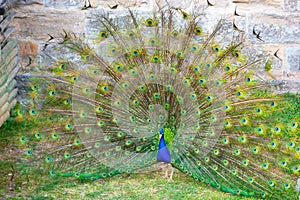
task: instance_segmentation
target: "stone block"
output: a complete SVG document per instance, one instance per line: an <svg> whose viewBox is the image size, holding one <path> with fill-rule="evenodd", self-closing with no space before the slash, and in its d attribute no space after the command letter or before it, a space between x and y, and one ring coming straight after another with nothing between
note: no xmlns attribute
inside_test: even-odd
<svg viewBox="0 0 300 200"><path fill-rule="evenodd" d="M300 44L299 46L289 47L286 48L285 53L286 59L285 57L286 62L286 66L289 71L299 71L300 73ZM300 76L299 79L300 81Z"/></svg>
<svg viewBox="0 0 300 200"><path fill-rule="evenodd" d="M9 37L13 32L15 28L11 26L10 25L7 29L6 28L2 34L1 32L0 39L0 43L5 44L7 41ZM0 46L2 46L1 44Z"/></svg>
<svg viewBox="0 0 300 200"><path fill-rule="evenodd" d="M0 115L0 128L2 126L4 122L8 119L9 115L9 112L7 112L2 115Z"/></svg>
<svg viewBox="0 0 300 200"><path fill-rule="evenodd" d="M296 43L300 43L300 14L291 15L287 14L272 14L268 15L260 14L252 14L249 17L248 33L248 37L251 42L255 44L277 44ZM260 36L264 42L256 38L252 31L253 31L253 26L256 34L260 33Z"/></svg>
<svg viewBox="0 0 300 200"><path fill-rule="evenodd" d="M2 60L2 66L0 66L0 71L4 72L4 71L8 73L14 68L17 66L18 57L17 56L18 50L19 49L16 48L12 49L10 53L5 57L6 58Z"/></svg>
<svg viewBox="0 0 300 200"><path fill-rule="evenodd" d="M8 107L10 113L10 111L13 107L14 108L17 102L18 101L14 98L10 103Z"/></svg>
<svg viewBox="0 0 300 200"><path fill-rule="evenodd" d="M13 80L14 80L17 73L19 69L20 68L15 67L11 72L9 76L8 75L8 80L7 81L9 85Z"/></svg>
<svg viewBox="0 0 300 200"><path fill-rule="evenodd" d="M232 0L233 3L250 3L252 1L250 0Z"/></svg>
<svg viewBox="0 0 300 200"><path fill-rule="evenodd" d="M84 3L83 2L82 0L43 0L43 2L44 6L49 7L59 7L64 6L66 7L77 6Z"/></svg>
<svg viewBox="0 0 300 200"><path fill-rule="evenodd" d="M292 93L296 93L298 92L299 94L300 88L300 81L299 79L297 80L285 80L287 81L288 91Z"/></svg>
<svg viewBox="0 0 300 200"><path fill-rule="evenodd" d="M282 0L283 8L285 11L291 11L289 12L297 11L297 1L299 0Z"/></svg>
<svg viewBox="0 0 300 200"><path fill-rule="evenodd" d="M46 42L49 38L49 34L56 37L63 35L63 30L76 33L81 34L83 33L84 21L84 14L85 12L78 8L68 7L58 7L60 8L47 7L40 5L31 5L18 10L17 14L15 18L12 23L13 26L15 26L15 30L12 36L14 36L18 38L22 38L26 40L30 40L31 39L37 42L42 41Z"/></svg>
<svg viewBox="0 0 300 200"><path fill-rule="evenodd" d="M6 82L4 82L6 83L1 86L0 87L0 96L4 96L7 91L7 89L6 91L8 83Z"/></svg>
<svg viewBox="0 0 300 200"><path fill-rule="evenodd" d="M102 7L107 8L117 5L118 5L117 9L122 8L134 7L137 8L145 6L145 9L151 9L155 1L151 0L128 0L124 1L106 0L98 0L98 5ZM169 3L173 4L174 2L175 1L177 4L178 2L181 4L185 2L182 0L177 2L176 0L169 1Z"/></svg>
<svg viewBox="0 0 300 200"><path fill-rule="evenodd" d="M0 77L0 88L4 85L5 85L8 78L7 72L4 72ZM0 96L1 94L1 89L0 91Z"/></svg>
<svg viewBox="0 0 300 200"><path fill-rule="evenodd" d="M3 94L5 95L0 96L0 108L4 106L4 104L7 102L8 98L8 93Z"/></svg>
<svg viewBox="0 0 300 200"><path fill-rule="evenodd" d="M7 60L8 57L12 50L13 51L17 46L17 41L15 40L10 40L2 49L2 55L1 55L4 60Z"/></svg>
<svg viewBox="0 0 300 200"><path fill-rule="evenodd" d="M9 93L13 90L14 90L15 87L16 89L16 83L15 79L12 79L9 83L8 81L7 88L7 93Z"/></svg>
<svg viewBox="0 0 300 200"><path fill-rule="evenodd" d="M18 63L18 57L16 53L14 57L12 57L12 58L8 64L7 67L7 72L9 75L10 77L11 75L12 70L13 72L15 69L19 69L19 66L17 65ZM11 76L15 76L15 74L14 74ZM17 49L14 50L17 51Z"/></svg>
<svg viewBox="0 0 300 200"><path fill-rule="evenodd" d="M7 102L5 102L0 108L0 116L4 115L8 110L9 103Z"/></svg>
<svg viewBox="0 0 300 200"><path fill-rule="evenodd" d="M12 92L9 93L8 102L10 103L14 101L16 97L18 92L17 88L14 89L10 91Z"/></svg>
<svg viewBox="0 0 300 200"><path fill-rule="evenodd" d="M14 17L15 17L16 13L17 12L13 11L9 13L8 12L8 16L7 14L4 19L0 22L0 32L3 33L5 29L11 22Z"/></svg>

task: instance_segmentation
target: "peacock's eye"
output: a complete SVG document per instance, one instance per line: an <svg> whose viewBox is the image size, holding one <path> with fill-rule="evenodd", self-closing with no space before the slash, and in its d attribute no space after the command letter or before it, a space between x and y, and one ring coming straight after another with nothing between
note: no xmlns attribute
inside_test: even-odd
<svg viewBox="0 0 300 200"><path fill-rule="evenodd" d="M135 33L131 32L127 35L130 35L128 36L132 38L136 36Z"/></svg>
<svg viewBox="0 0 300 200"><path fill-rule="evenodd" d="M99 34L100 38L107 38L108 37L108 33L105 31L100 31Z"/></svg>
<svg viewBox="0 0 300 200"><path fill-rule="evenodd" d="M156 25L156 23L153 19L149 18L145 21L145 25L149 27L157 26Z"/></svg>
<svg viewBox="0 0 300 200"><path fill-rule="evenodd" d="M194 30L194 32L196 35L200 35L202 32L202 28L198 27L197 26Z"/></svg>
<svg viewBox="0 0 300 200"><path fill-rule="evenodd" d="M179 34L177 30L175 30L170 34L174 37L177 37Z"/></svg>
<svg viewBox="0 0 300 200"><path fill-rule="evenodd" d="M154 63L158 63L159 61L159 57L157 56L153 56L153 61Z"/></svg>
<svg viewBox="0 0 300 200"><path fill-rule="evenodd" d="M218 53L220 51L220 47L218 45L214 45L213 47L213 51L216 53Z"/></svg>
<svg viewBox="0 0 300 200"><path fill-rule="evenodd" d="M236 51L232 53L234 57L238 58L240 55L241 54L237 51Z"/></svg>

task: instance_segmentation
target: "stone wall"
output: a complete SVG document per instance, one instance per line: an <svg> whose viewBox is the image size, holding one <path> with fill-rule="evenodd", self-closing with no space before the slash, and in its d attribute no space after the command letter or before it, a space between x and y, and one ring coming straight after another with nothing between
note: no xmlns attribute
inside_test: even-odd
<svg viewBox="0 0 300 200"><path fill-rule="evenodd" d="M14 29L10 24L12 20L16 13L14 12L7 12L4 16L0 15L0 127L9 116L10 110L16 103L16 99L17 91L16 87L17 85L15 77L19 69L17 65L17 61L18 57L17 56L18 50L17 45L17 41L9 38L9 37Z"/></svg>
<svg viewBox="0 0 300 200"><path fill-rule="evenodd" d="M272 74L278 79L286 81L289 87L289 91L296 92L300 92L300 1L294 0L209 0L215 6L207 6L206 0L169 0L171 6L183 8L188 12L194 9L196 5L204 5L201 7L206 7L205 14L208 20L207 23L214 25L221 17L235 21L236 26L240 29L245 31L247 44L253 45L266 51L272 55L278 50L277 54L278 58L274 57L274 67ZM111 0L92 0L85 2L78 0L45 0L35 4L18 8L14 23L16 30L13 35L19 39L20 51L20 55L22 59L21 66L24 71L30 71L31 66L38 62L37 55L44 50L44 46L50 35L55 35L62 34L62 30L88 35L92 35L97 29L96 25L92 23L91 15L104 9L108 11L114 10L122 12L125 7L131 7L135 10L151 10L155 4L155 0L121 0L117 1ZM253 28L256 33L260 33L261 40L256 37L253 33ZM236 11L239 16L233 14L237 5ZM51 45L45 51L51 51ZM33 62L28 64L29 60L28 55Z"/></svg>

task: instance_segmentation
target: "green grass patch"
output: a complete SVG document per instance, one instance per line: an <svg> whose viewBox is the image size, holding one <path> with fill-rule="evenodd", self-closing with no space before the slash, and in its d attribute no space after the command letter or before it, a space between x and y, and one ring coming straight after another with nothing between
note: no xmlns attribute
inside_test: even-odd
<svg viewBox="0 0 300 200"><path fill-rule="evenodd" d="M163 178L164 170L153 172L147 172L140 174L122 174L111 178L94 181L85 181L81 182L77 179L73 178L62 178L54 179L49 176L40 174L38 169L32 168L28 169L25 163L22 159L23 150L19 140L24 133L30 132L34 129L42 128L45 123L41 120L37 120L25 121L17 120L13 110L13 117L9 118L0 129L0 146L1 150L0 161L0 198L7 199L108 199L202 199L226 199L230 200L247 199L254 199L252 198L241 197L221 192L200 182L196 181L175 169L173 182L169 182ZM300 95L289 94L282 95L287 103L286 107L275 115L274 118L281 119L283 124L295 119L300 119ZM14 110L19 110L18 105Z"/></svg>

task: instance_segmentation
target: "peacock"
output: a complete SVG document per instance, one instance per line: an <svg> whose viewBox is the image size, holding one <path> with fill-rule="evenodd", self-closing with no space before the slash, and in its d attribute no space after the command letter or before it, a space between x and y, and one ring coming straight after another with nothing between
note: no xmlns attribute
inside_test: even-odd
<svg viewBox="0 0 300 200"><path fill-rule="evenodd" d="M92 180L107 178L124 173L133 173L153 168L161 164L170 166L200 182L224 192L244 196L272 199L296 199L299 194L296 189L297 181L300 174L300 130L299 113L290 111L289 102L280 95L276 94L276 86L269 76L274 55L249 54L256 49L247 44L244 32L228 19L219 19L212 30L204 29L201 9L195 9L190 12L178 7L158 5L152 13L138 13L130 9L123 16L113 17L108 13L118 12L114 10L93 16L98 19L100 31L93 35L93 39L65 31L58 37L51 36L51 41L60 56L51 57L51 64L36 68L36 72L29 82L28 93L30 99L23 110L18 113L17 119L42 121L43 127L20 135L19 143L24 147L24 158L29 166L38 166L39 170L53 178L64 177L71 179ZM284 113L291 113L288 119L283 117Z"/></svg>

